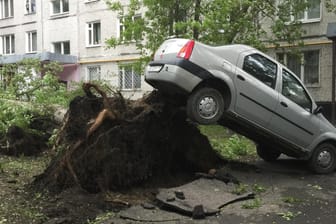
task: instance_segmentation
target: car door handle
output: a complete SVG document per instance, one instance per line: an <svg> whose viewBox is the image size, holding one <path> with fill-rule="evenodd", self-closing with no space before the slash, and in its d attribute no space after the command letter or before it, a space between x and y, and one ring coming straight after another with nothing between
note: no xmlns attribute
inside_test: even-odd
<svg viewBox="0 0 336 224"><path fill-rule="evenodd" d="M245 78L243 76L239 75L237 75L237 78L243 81L245 81Z"/></svg>
<svg viewBox="0 0 336 224"><path fill-rule="evenodd" d="M289 107L288 106L285 102L280 102L281 105L285 107Z"/></svg>

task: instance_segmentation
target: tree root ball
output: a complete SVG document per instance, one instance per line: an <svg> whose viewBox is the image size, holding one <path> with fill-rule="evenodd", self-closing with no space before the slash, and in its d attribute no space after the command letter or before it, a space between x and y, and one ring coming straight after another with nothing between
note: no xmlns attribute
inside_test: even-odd
<svg viewBox="0 0 336 224"><path fill-rule="evenodd" d="M162 178L166 175L172 175L178 172L205 172L221 163L221 159L211 147L206 136L202 135L195 124L190 123L186 117L185 111L173 103L171 99L165 98L159 92L155 91L137 101L125 100L120 93L108 98L108 110L112 110L117 116L113 119L104 119L94 132L88 135L88 131L97 120L101 111L106 110L106 99L90 94L75 98L71 103L54 148L59 151L42 175L38 176L34 182L41 186L61 190L71 186L78 185L90 192L96 192L104 190L113 190L132 186L143 183L151 178Z"/></svg>

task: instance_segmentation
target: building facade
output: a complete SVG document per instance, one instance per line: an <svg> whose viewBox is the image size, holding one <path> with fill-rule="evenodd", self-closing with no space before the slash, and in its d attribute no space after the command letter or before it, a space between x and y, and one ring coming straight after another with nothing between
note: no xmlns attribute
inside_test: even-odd
<svg viewBox="0 0 336 224"><path fill-rule="evenodd" d="M65 82L77 81L104 80L121 90L126 96L133 97L139 97L145 92L152 89L143 81L143 75L136 72L131 64L140 58L139 52L134 45L121 45L115 48L108 49L104 41L111 37L119 37L122 27L121 19L116 12L111 11L103 0L0 0L0 64L13 63L21 60L24 58L38 58L42 61L58 61L63 65L64 69L60 76L61 80ZM126 7L128 1L122 1ZM140 10L138 16L143 16Z"/></svg>
<svg viewBox="0 0 336 224"><path fill-rule="evenodd" d="M303 37L304 46L295 48L296 52L296 56L290 53L294 46L283 44L284 49L278 50L271 48L269 49L268 54L280 61L292 70L304 83L313 97L317 102L325 107L326 116L330 118L330 105L332 93L332 42L326 37L327 27L329 23L336 22L336 16L335 12L331 12L327 9L325 0L308 0L310 7L301 15L299 15L299 19L301 20L303 29L305 33Z"/></svg>
<svg viewBox="0 0 336 224"><path fill-rule="evenodd" d="M0 0L0 64L16 62L26 57L36 57L46 61L51 60L59 61L65 69L60 76L63 81L98 80L106 80L129 96L138 97L152 88L144 82L142 74L137 74L131 64L141 57L139 52L134 45L121 45L115 48L107 48L105 40L111 37L119 37L123 27L122 21L117 12L109 10L104 0ZM307 0L311 3L309 8L300 16L305 32L303 39L305 46L296 49L301 53L301 58L290 54L291 46L285 46L285 50L269 49L268 53L285 64L302 79L312 94L316 101L328 106L331 100L332 44L326 37L327 23L336 22L336 13L327 11L324 0ZM129 0L123 0L122 3L126 6ZM140 10L137 16L142 16L144 12Z"/></svg>

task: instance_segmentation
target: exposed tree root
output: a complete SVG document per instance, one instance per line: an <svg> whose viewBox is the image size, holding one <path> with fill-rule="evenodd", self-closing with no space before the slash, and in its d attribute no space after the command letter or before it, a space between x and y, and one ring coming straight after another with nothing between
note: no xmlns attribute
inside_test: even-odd
<svg viewBox="0 0 336 224"><path fill-rule="evenodd" d="M55 147L59 152L44 173L36 179L36 183L60 190L77 184L87 190L93 192L127 187L142 183L150 178L162 178L166 175L172 175L177 172L186 171L205 171L218 165L222 161L212 149L206 137L201 135L197 127L187 121L185 112L170 102L158 92L153 92L144 98L134 101L124 99L120 93L116 93L111 97L107 97L106 93L94 84L87 83L82 86L87 96L75 98L71 103L62 128L57 140ZM101 97L96 97L90 90L94 88Z"/></svg>

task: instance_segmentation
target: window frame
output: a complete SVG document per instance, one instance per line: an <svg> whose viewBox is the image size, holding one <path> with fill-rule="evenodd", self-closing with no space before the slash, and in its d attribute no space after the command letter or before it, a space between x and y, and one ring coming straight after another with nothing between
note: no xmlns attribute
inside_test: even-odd
<svg viewBox="0 0 336 224"><path fill-rule="evenodd" d="M10 55L15 54L15 35L13 34L7 34L5 35L1 35L0 38L0 55ZM6 52L7 46L7 37L9 37L9 53Z"/></svg>
<svg viewBox="0 0 336 224"><path fill-rule="evenodd" d="M26 53L30 54L31 53L36 53L37 51L37 31L35 30L31 31L26 32ZM36 49L33 49L34 45L33 40L33 36L34 32L36 35L36 41L35 46L36 44Z"/></svg>
<svg viewBox="0 0 336 224"><path fill-rule="evenodd" d="M119 64L118 67L118 85L120 90L123 91L136 91L141 90L142 82L141 78L141 74L137 74L135 70L134 65L125 63L126 64ZM128 68L132 69L131 70L131 88L127 88L125 84L126 83L126 75L125 70ZM136 76L139 76L139 85L137 88L137 81Z"/></svg>
<svg viewBox="0 0 336 224"><path fill-rule="evenodd" d="M85 0L85 3L90 3L99 1L101 0Z"/></svg>
<svg viewBox="0 0 336 224"><path fill-rule="evenodd" d="M14 16L14 0L7 0L7 5L5 5L6 1L5 3L6 0L0 0L0 19L2 19L13 18ZM4 15L6 14L6 7L8 11L8 16Z"/></svg>
<svg viewBox="0 0 336 224"><path fill-rule="evenodd" d="M319 0L320 2L320 4L319 9L320 9L319 13L319 17L317 18L310 18L309 20L308 15L309 8L306 8L303 12L303 18L299 19L298 17L297 21L298 21L302 23L309 23L320 22L322 19L322 2L323 1ZM294 15L290 15L290 17L288 23L291 22L296 21L295 15L294 17ZM282 0L278 0L277 3L277 5L279 5L281 1Z"/></svg>
<svg viewBox="0 0 336 224"><path fill-rule="evenodd" d="M31 14L35 14L36 12L36 0L26 0L25 7L25 14L27 15Z"/></svg>
<svg viewBox="0 0 336 224"><path fill-rule="evenodd" d="M101 76L102 72L101 74L101 65L88 65L86 68L86 80L89 81L95 80L97 81L101 80L102 77ZM91 69L97 69L98 71L99 72L95 74L97 75L98 73L98 79L92 79Z"/></svg>
<svg viewBox="0 0 336 224"><path fill-rule="evenodd" d="M297 74L293 72L292 71L288 66L288 57L290 54L290 52L277 52L276 55L277 59L283 64L287 67L288 71L289 70L299 78L306 87L320 87L321 83L321 49L305 49L301 51L300 52L300 66L299 64L300 70L300 74ZM317 75L318 77L317 78L318 82L316 83L306 83L306 79L305 74L306 76L305 69L305 53L307 53L308 52L318 52L318 65L317 71L318 71ZM282 54L283 56L283 60L279 59L279 55Z"/></svg>
<svg viewBox="0 0 336 224"><path fill-rule="evenodd" d="M291 101L305 110L311 113L312 113L313 103L313 101L311 97L306 89L304 84L300 81L297 76L288 69L286 68L282 68L281 77L281 89L280 93L287 99ZM303 108L305 107L301 105L297 103L297 102L285 95L284 94L283 89L284 91L284 84L283 86L284 80L283 75L284 77L284 72L288 73L302 88L306 98L309 100L310 106L309 110L306 110L309 108Z"/></svg>
<svg viewBox="0 0 336 224"><path fill-rule="evenodd" d="M266 86L273 89L274 90L276 89L278 76L278 64L272 60L267 57L264 56L264 55L257 53L250 53L252 54L245 55L243 60L242 69L244 71L253 77L258 80ZM258 56L264 58L262 59L266 60L271 63L275 66L274 73L274 77L269 77L273 79L271 85L269 85L264 81L258 77L248 71L245 66L246 66L246 62L250 56L251 57L252 57L256 60L258 60L253 57L256 56ZM264 66L266 67L263 62L257 61L260 63ZM262 74L264 78L265 76L266 78L266 74Z"/></svg>
<svg viewBox="0 0 336 224"><path fill-rule="evenodd" d="M68 41L62 41L54 42L52 43L52 47L53 53L57 53L65 55L70 55L71 53L71 47L69 39ZM69 53L65 53L64 51L65 47L64 48L65 43L68 43L69 45ZM55 46L56 44L60 44L61 50L61 52L56 52L56 48Z"/></svg>
<svg viewBox="0 0 336 224"><path fill-rule="evenodd" d="M317 22L321 21L322 15L322 1L320 0L319 11L319 17L317 18L308 18L308 16L309 8L305 9L303 18L298 20L299 21L303 23L310 23ZM293 22L294 19L295 18L291 18Z"/></svg>
<svg viewBox="0 0 336 224"><path fill-rule="evenodd" d="M100 20L98 21L94 21L86 23L86 47L97 47L101 46L102 41L101 30L101 22ZM95 37L94 38L95 33L96 33L94 28L94 24L99 24L99 41L96 43L94 43ZM91 43L90 41L91 39Z"/></svg>
<svg viewBox="0 0 336 224"><path fill-rule="evenodd" d="M68 14L70 10L69 4L69 0L55 0L51 0L50 5L50 7L51 15L54 16L66 14ZM54 9L54 2L59 2L60 7L59 11L61 12L56 12L55 14ZM64 11L65 3L65 1L67 1L67 6L68 10L66 11Z"/></svg>
<svg viewBox="0 0 336 224"><path fill-rule="evenodd" d="M122 42L120 43L124 43L126 41L136 42L135 41L134 39L130 40L125 40L125 38L121 35L123 31L124 33L125 28L124 21L125 17L123 16L119 16L117 22L117 38ZM142 18L142 14L140 13L133 15L132 18L133 23L136 19L136 18L140 18L140 19Z"/></svg>

